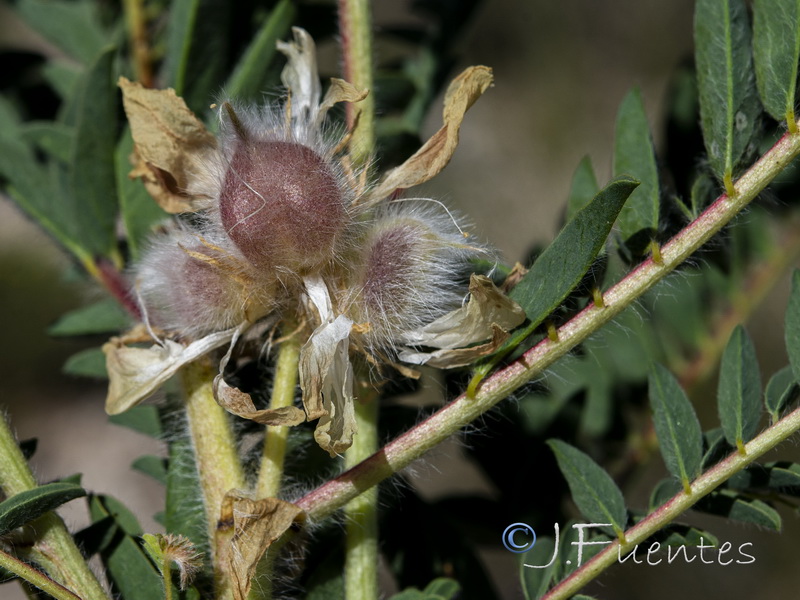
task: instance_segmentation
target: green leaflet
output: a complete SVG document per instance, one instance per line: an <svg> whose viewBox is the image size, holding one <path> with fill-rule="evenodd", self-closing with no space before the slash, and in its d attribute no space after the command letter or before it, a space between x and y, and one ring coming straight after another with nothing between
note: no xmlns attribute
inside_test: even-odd
<svg viewBox="0 0 800 600"><path fill-rule="evenodd" d="M20 134L22 138L34 144L51 157L65 164L69 162L71 150L74 138L74 130L70 127L56 122L46 121L25 123L21 128Z"/></svg>
<svg viewBox="0 0 800 600"><path fill-rule="evenodd" d="M109 421L116 425L128 428L153 438L157 439L161 439L164 433L158 411L157 407L150 405L140 405L134 407L123 413L109 417Z"/></svg>
<svg viewBox="0 0 800 600"><path fill-rule="evenodd" d="M546 592L555 573L555 565L554 554L557 550L555 546L555 539L548 537L537 538L536 543L532 548L522 555L520 563L520 576L523 592L526 600L537 600Z"/></svg>
<svg viewBox="0 0 800 600"><path fill-rule="evenodd" d="M165 521L166 533L185 535L201 552L208 547L206 521L206 516L201 503L202 494L196 466L194 460L194 451L189 440L181 439L170 443L167 482Z"/></svg>
<svg viewBox="0 0 800 600"><path fill-rule="evenodd" d="M612 541L609 536L592 527L586 528L581 531L576 525L582 525L571 520L564 525L560 538L558 556L556 560L553 582L559 582L563 580L578 568L587 562L604 549ZM583 534L583 544L579 543Z"/></svg>
<svg viewBox="0 0 800 600"><path fill-rule="evenodd" d="M766 488L780 490L787 488L800 489L800 464L793 463L786 461L779 461L755 465L737 473L726 482L729 487L735 489Z"/></svg>
<svg viewBox="0 0 800 600"><path fill-rule="evenodd" d="M262 95L271 82L268 78L270 65L276 52L276 42L285 36L295 18L296 10L291 0L281 0L267 17L240 60L225 85L225 91L230 97L240 101L257 102L263 100Z"/></svg>
<svg viewBox="0 0 800 600"><path fill-rule="evenodd" d="M115 248L115 231L118 206L116 188L114 156L117 140L117 112L118 94L114 78L114 63L116 52L112 47L101 54L86 74L78 94L75 135L73 141L68 179L69 190L65 190L69 199L73 204L73 217L77 230L77 238L87 253L94 255L110 255Z"/></svg>
<svg viewBox="0 0 800 600"><path fill-rule="evenodd" d="M761 100L767 112L778 121L788 120L790 128L795 121L794 109L796 86L800 56L800 0L753 0L753 46L756 80Z"/></svg>
<svg viewBox="0 0 800 600"><path fill-rule="evenodd" d="M131 325L130 315L120 307L118 302L111 300L105 300L71 311L63 316L53 325L48 330L48 334L55 336L69 336L95 334L103 334L119 331Z"/></svg>
<svg viewBox="0 0 800 600"><path fill-rule="evenodd" d="M623 239L628 239L642 230L657 230L659 219L659 181L653 144L647 119L639 89L633 89L627 95L620 106L616 123L614 154L614 175L625 174L636 178L642 183L632 194L618 216L618 225Z"/></svg>
<svg viewBox="0 0 800 600"><path fill-rule="evenodd" d="M570 221L577 213L581 209L589 203L599 191L599 187L593 167L589 156L584 156L581 160L573 175L572 182L567 207L567 221Z"/></svg>
<svg viewBox="0 0 800 600"><path fill-rule="evenodd" d="M795 380L800 381L800 270L795 270L792 276L792 287L785 316L785 327L784 331L785 339L785 343L790 363Z"/></svg>
<svg viewBox="0 0 800 600"><path fill-rule="evenodd" d="M750 28L744 0L697 0L695 7L695 55L700 103L701 124L706 148L714 175L725 181L726 191L731 192L733 171L752 138L760 111L751 56Z"/></svg>
<svg viewBox="0 0 800 600"><path fill-rule="evenodd" d="M17 138L12 137L13 133L0 130L0 175L9 182L8 192L12 199L44 229L57 240L77 256L83 258L88 257L76 239L75 228L68 205L60 200L55 180L44 166L37 163L32 148Z"/></svg>
<svg viewBox="0 0 800 600"><path fill-rule="evenodd" d="M602 248L612 226L624 203L639 183L629 177L618 177L613 180L568 222L556 238L543 252L509 295L523 307L533 327L541 323L567 296L581 280Z"/></svg>
<svg viewBox="0 0 800 600"><path fill-rule="evenodd" d="M57 59L51 59L41 67L41 73L44 78L58 95L63 99L65 99L72 95L80 76L80 72L71 62Z"/></svg>
<svg viewBox="0 0 800 600"><path fill-rule="evenodd" d="M772 376L767 384L764 399L765 406L774 424L780 418L780 414L789 402L797 396L799 389L798 384L791 366L787 365Z"/></svg>
<svg viewBox="0 0 800 600"><path fill-rule="evenodd" d="M460 586L455 580L447 578L437 578L427 585L425 589L421 591L415 588L406 589L399 593L392 596L390 600L450 600L456 596L460 590Z"/></svg>
<svg viewBox="0 0 800 600"><path fill-rule="evenodd" d="M74 58L85 64L93 62L104 46L108 43L108 39L99 22L96 12L97 3L86 0L76 2L60 0L24 0L17 5L18 13L29 25L62 50Z"/></svg>
<svg viewBox="0 0 800 600"><path fill-rule="evenodd" d="M136 259L140 256L142 248L157 223L166 219L169 215L162 210L149 194L140 180L131 180L128 176L132 168L130 157L133 151L133 142L129 128L126 127L115 152L115 170L117 190L119 198L121 215L127 234L128 245L132 258Z"/></svg>
<svg viewBox="0 0 800 600"><path fill-rule="evenodd" d="M720 421L728 443L741 449L756 433L759 424L761 407L761 378L754 347L744 328L740 324L733 332L723 353L718 390L718 408Z"/></svg>
<svg viewBox="0 0 800 600"><path fill-rule="evenodd" d="M720 516L737 521L753 524L777 531L781 529L781 518L776 510L761 500L744 498L731 490L724 489L716 491L702 499L693 507L697 510Z"/></svg>
<svg viewBox="0 0 800 600"><path fill-rule="evenodd" d="M207 43L211 40L220 39L220 31L228 28L232 8L231 4L222 0L176 0L172 5L167 35L164 71L164 80L168 86L175 89L176 94L183 97L188 107L196 113L201 114L207 109L214 93L218 92L222 81L226 58L224 45Z"/></svg>
<svg viewBox="0 0 800 600"><path fill-rule="evenodd" d="M119 502L107 496L94 496L90 502L90 515L94 523L111 518L115 525L104 539L99 551L110 577L114 590L127 600L150 600L164 596L162 579L136 538L143 533L133 514Z"/></svg>
<svg viewBox="0 0 800 600"><path fill-rule="evenodd" d="M145 455L138 458L132 463L131 467L135 470L148 475L163 485L167 485L167 461L162 457L151 455Z"/></svg>
<svg viewBox="0 0 800 600"><path fill-rule="evenodd" d="M559 440L552 439L547 442L555 454L559 467L569 486L573 500L585 518L594 523L609 523L617 535L621 535L627 521L627 514L622 493L608 474L587 455L576 448Z"/></svg>
<svg viewBox="0 0 800 600"><path fill-rule="evenodd" d="M661 365L655 363L649 377L649 396L654 415L654 423L662 456L669 472L681 482L685 490L689 490L690 482L700 474L702 455L702 431L694 409L683 390L670 372Z"/></svg>
<svg viewBox="0 0 800 600"><path fill-rule="evenodd" d="M64 373L77 376L101 379L106 379L107 377L105 356L100 348L90 348L79 352L69 357L62 367Z"/></svg>
<svg viewBox="0 0 800 600"><path fill-rule="evenodd" d="M707 431L703 434L704 440L704 451L701 468L704 471L720 461L733 451L734 448L728 443L721 427L717 427Z"/></svg>
<svg viewBox="0 0 800 600"><path fill-rule="evenodd" d="M86 495L86 491L78 484L66 482L57 482L43 485L15 495L0 503L0 536L37 518L67 502Z"/></svg>

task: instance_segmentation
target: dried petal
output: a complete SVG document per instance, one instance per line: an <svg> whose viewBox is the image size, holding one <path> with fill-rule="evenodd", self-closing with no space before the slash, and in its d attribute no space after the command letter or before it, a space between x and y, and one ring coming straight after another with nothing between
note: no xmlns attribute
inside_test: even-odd
<svg viewBox="0 0 800 600"><path fill-rule="evenodd" d="M315 433L315 439L320 446L334 456L349 448L356 430L354 411L353 372L349 357L349 338L353 322L341 314L331 323L323 324L314 331L308 341L301 349L299 369L300 382L303 393L303 401L309 421L320 417Z"/></svg>
<svg viewBox="0 0 800 600"><path fill-rule="evenodd" d="M292 27L294 41L290 42L278 41L277 46L278 50L287 55L288 61L281 75L281 79L284 85L290 92L290 103L292 128L298 140L304 139L307 126L316 122L319 110L319 105L321 94L321 87L318 75L314 42L308 32L298 27Z"/></svg>
<svg viewBox="0 0 800 600"><path fill-rule="evenodd" d="M487 339L494 336L494 324L505 330L513 329L525 320L525 314L523 309L499 290L487 276L471 275L469 290L471 295L467 305L453 311L418 329L404 332L399 337L400 342L409 345L421 345L447 349L464 347Z"/></svg>
<svg viewBox="0 0 800 600"><path fill-rule="evenodd" d="M162 345L155 344L149 348L127 347L120 338L114 337L102 347L106 357L106 365L109 377L109 388L105 409L109 415L119 414L131 408L148 397L182 367L209 352L230 342L239 331L239 327L210 334L185 346L172 340L166 339Z"/></svg>
<svg viewBox="0 0 800 600"><path fill-rule="evenodd" d="M466 112L491 84L493 79L491 68L483 66L472 66L462 72L449 86L445 96L443 117L444 125L412 156L401 165L387 172L377 186L368 196L370 202L377 202L390 195L396 190L413 187L429 180L440 172L447 165L455 151L458 141L459 130Z"/></svg>
<svg viewBox="0 0 800 600"><path fill-rule="evenodd" d="M193 212L192 199L186 192L195 163L216 145L215 139L172 89L162 90L145 89L142 85L120 77L118 84L123 93L123 105L130 124L138 163L131 173L131 177L141 177L148 191L164 210L171 213Z"/></svg>
<svg viewBox="0 0 800 600"><path fill-rule="evenodd" d="M432 366L438 368L452 368L466 366L473 363L477 359L495 352L508 338L510 334L496 325L492 325L493 335L490 342L466 348L449 349L445 348L428 353L424 352L416 352L409 349L404 349L399 352L399 359L413 364Z"/></svg>
<svg viewBox="0 0 800 600"><path fill-rule="evenodd" d="M369 95L369 90L363 90L358 88L344 80L336 78L331 78L331 84L325 95L319 108L320 112L318 120L322 119L329 109L339 102L348 102L355 103L363 100Z"/></svg>
<svg viewBox="0 0 800 600"><path fill-rule="evenodd" d="M218 403L229 412L246 419L252 420L260 424L274 426L294 426L306 420L305 413L297 407L290 406L273 409L257 410L249 394L227 384L220 375L214 379L214 395Z"/></svg>
<svg viewBox="0 0 800 600"><path fill-rule="evenodd" d="M334 456L349 448L356 430L354 410L353 371L349 358L349 338L354 322L342 314L333 319L330 297L325 283L318 277L306 277L304 281L309 298L316 308L322 322L315 330L301 349L299 363L299 375L303 396L303 401L308 420L320 419L315 432L315 439L320 446Z"/></svg>
<svg viewBox="0 0 800 600"><path fill-rule="evenodd" d="M258 563L272 543L282 536L303 513L300 508L290 503L274 498L255 500L245 497L234 491L229 491L223 499L218 529L233 529L230 543L220 546L227 551L221 563L232 586L234 600L245 600L248 596Z"/></svg>

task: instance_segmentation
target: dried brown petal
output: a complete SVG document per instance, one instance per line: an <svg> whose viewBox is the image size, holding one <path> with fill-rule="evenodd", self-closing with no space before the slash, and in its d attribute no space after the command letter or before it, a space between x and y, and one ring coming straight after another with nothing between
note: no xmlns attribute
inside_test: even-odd
<svg viewBox="0 0 800 600"><path fill-rule="evenodd" d="M131 127L137 163L130 176L142 178L148 191L164 210L171 213L193 212L192 199L186 192L195 163L215 147L215 139L172 89L160 90L148 89L121 76L118 83L123 93L123 105Z"/></svg>
<svg viewBox="0 0 800 600"><path fill-rule="evenodd" d="M227 384L221 376L217 376L214 381L214 395L218 403L226 410L240 417L251 420L263 425L278 426L294 426L305 421L306 417L303 411L296 407L290 406L273 409L256 410L249 394Z"/></svg>
<svg viewBox="0 0 800 600"><path fill-rule="evenodd" d="M450 349L440 349L429 353L412 351L408 349L403 350L398 354L401 360L414 364L422 364L438 368L452 368L466 366L478 359L494 352L507 340L510 334L496 325L492 325L493 333L491 341L479 345L466 348Z"/></svg>
<svg viewBox="0 0 800 600"><path fill-rule="evenodd" d="M324 97L320 106L320 119L331 107L340 102L349 102L353 103L363 101L368 95L370 90L363 90L358 88L344 80L336 78L331 78L331 84Z"/></svg>
<svg viewBox="0 0 800 600"><path fill-rule="evenodd" d="M492 70L484 66L474 66L466 69L450 84L445 96L443 117L444 125L412 156L401 165L387 172L368 197L368 202L378 202L398 189L410 188L427 181L436 175L447 165L455 151L458 142L459 130L466 112L493 82Z"/></svg>
<svg viewBox="0 0 800 600"><path fill-rule="evenodd" d="M224 544L221 548L226 554L220 562L232 587L234 600L246 600L249 593L257 565L271 544L283 535L304 511L290 503L274 498L255 500L245 497L234 491L229 491L223 499L218 529L232 529L232 536L229 544Z"/></svg>
<svg viewBox="0 0 800 600"><path fill-rule="evenodd" d="M299 377L303 395L303 402L308 420L320 419L315 432L315 441L333 457L349 448L357 428L354 413L353 370L349 358L349 339L354 323L342 314L334 319L327 287L320 277L306 277L304 281L308 297L318 314L321 322L301 349L299 363Z"/></svg>
<svg viewBox="0 0 800 600"><path fill-rule="evenodd" d="M154 392L183 366L197 359L214 349L229 343L241 328L234 328L210 334L185 346L168 338L162 345L155 344L149 348L129 347L124 345L124 340L115 336L101 348L106 356L106 365L109 378L109 388L105 408L109 415L122 413L144 400Z"/></svg>
<svg viewBox="0 0 800 600"><path fill-rule="evenodd" d="M467 305L453 311L418 329L401 333L399 337L403 344L415 346L428 346L446 349L461 348L494 337L494 324L505 330L510 330L522 323L526 317L523 309L499 290L489 278L481 275L471 275L469 288L470 298Z"/></svg>

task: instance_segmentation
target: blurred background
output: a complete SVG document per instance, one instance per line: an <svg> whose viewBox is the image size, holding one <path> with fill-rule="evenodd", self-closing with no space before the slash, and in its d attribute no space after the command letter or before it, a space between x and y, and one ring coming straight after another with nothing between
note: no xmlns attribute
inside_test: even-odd
<svg viewBox="0 0 800 600"><path fill-rule="evenodd" d="M495 85L472 108L464 122L459 149L448 168L420 191L468 214L478 235L498 248L508 261L522 260L533 245L550 242L561 225L573 170L584 155L591 156L601 184L610 178L615 116L620 101L633 85L641 89L657 147L663 136L662 106L672 73L692 52L692 2L688 0L616 0L612 3L595 0L493 0L483 3L464 37L454 74L467 65L484 64L494 69ZM136 511L146 530L158 530L151 514L161 509L163 488L128 467L142 453L159 453L158 444L131 431L107 424L103 408L105 385L63 376L59 370L66 358L89 343L51 339L44 331L63 313L97 297L97 292L78 282L72 264L55 244L4 198L0 200L0 327L3 343L0 365L0 401L20 439L39 438L33 465L41 482L81 472L85 488L123 498ZM661 598L786 598L797 588L800 578L796 563L798 523L788 511L784 511L786 532L781 536L703 516L702 524L735 546L750 540L756 561L753 565L637 565L615 566L591 590L605 599ZM460 445L447 444L417 469L415 485L428 497L456 489L492 493L478 471L459 459ZM784 281L749 324L761 353L764 378L786 363L781 324L789 287ZM0 62L13 54L55 52L42 38L14 18L6 4L0 4ZM498 587L507 599L521 598L516 559L502 547L498 530L496 546L484 548ZM408 1L374 2L376 26L415 21ZM73 528L88 523L78 501L63 510ZM440 127L440 102L436 101L428 119L426 135ZM646 490L661 474L659 463L653 481L643 483L634 500L646 504ZM534 481L529 481L531 504L548 491ZM14 584L0 587L0 598L18 598ZM377 56L392 51L378 45ZM484 434L492 436L492 422L488 422ZM509 513L507 523L519 520Z"/></svg>

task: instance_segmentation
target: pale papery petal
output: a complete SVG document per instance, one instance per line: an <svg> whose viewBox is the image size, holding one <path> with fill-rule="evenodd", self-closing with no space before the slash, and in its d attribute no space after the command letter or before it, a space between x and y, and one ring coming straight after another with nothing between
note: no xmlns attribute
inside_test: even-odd
<svg viewBox="0 0 800 600"><path fill-rule="evenodd" d="M477 359L495 352L509 337L508 332L493 324L493 338L488 342L466 348L442 349L431 352L422 352L407 348L401 349L398 353L398 358L405 362L420 365L425 365L437 368L453 368L466 366L471 364Z"/></svg>
<svg viewBox="0 0 800 600"><path fill-rule="evenodd" d="M330 296L326 284L318 277L306 277L304 281L308 298L316 309L322 322L314 331L301 349L299 363L299 374L304 406L308 420L320 419L315 432L315 439L320 446L334 456L349 448L356 430L353 387L353 370L349 358L349 341L354 322L342 314L333 319Z"/></svg>
<svg viewBox="0 0 800 600"><path fill-rule="evenodd" d="M233 600L246 600L250 591L258 564L271 545L287 531L295 521L302 519L303 511L295 505L276 498L254 499L246 497L239 490L232 490L227 492L223 500L218 520L219 526L217 535L228 539L228 543L219 545L221 555L217 563L231 585Z"/></svg>
<svg viewBox="0 0 800 600"><path fill-rule="evenodd" d="M494 81L491 69L484 66L474 66L466 69L450 84L445 96L443 116L443 125L419 150L402 164L387 172L378 184L364 199L368 205L378 203L399 189L406 189L428 181L440 172L448 164L454 153L458 143L460 127L466 112Z"/></svg>
<svg viewBox="0 0 800 600"><path fill-rule="evenodd" d="M369 95L369 90L363 90L358 88L344 80L336 78L331 78L331 84L324 97L320 106L318 118L318 124L320 124L328 110L336 104L340 102L348 102L355 103L363 100Z"/></svg>
<svg viewBox="0 0 800 600"><path fill-rule="evenodd" d="M332 322L323 324L314 331L306 344L301 348L299 368L300 383L303 393L303 402L309 420L320 419L315 432L315 438L320 446L334 456L349 448L356 430L354 411L353 370L349 358L349 337L354 323L344 315L340 315Z"/></svg>
<svg viewBox="0 0 800 600"><path fill-rule="evenodd" d="M318 75L315 45L313 39L303 28L293 27L294 41L288 42L278 41L277 49L287 56L288 61L281 74L281 79L284 85L290 92L290 104L292 129L296 137L302 140L309 126L316 123L320 105L321 87Z"/></svg>
<svg viewBox="0 0 800 600"><path fill-rule="evenodd" d="M495 286L489 277L473 274L470 279L470 299L466 305L446 314L423 327L403 332L398 337L398 342L407 346L426 346L445 349L462 348L494 337L494 325L506 330L510 330L521 324L526 318L524 310Z"/></svg>
<svg viewBox="0 0 800 600"><path fill-rule="evenodd" d="M297 407L289 406L272 409L256 409L250 395L226 383L220 374L214 379L213 390L215 399L227 411L238 416L264 425L275 426L294 426L306 421L305 413Z"/></svg>
<svg viewBox="0 0 800 600"><path fill-rule="evenodd" d="M109 388L105 407L108 414L112 415L124 412L147 398L182 367L213 350L231 342L240 331L240 326L208 335L187 345L167 339L161 344L155 344L149 348L127 347L120 338L114 337L103 346L109 378Z"/></svg>

